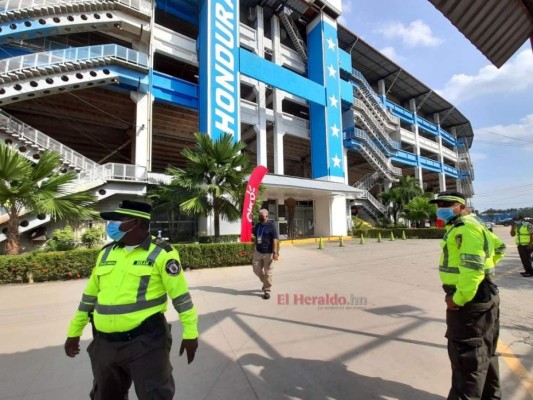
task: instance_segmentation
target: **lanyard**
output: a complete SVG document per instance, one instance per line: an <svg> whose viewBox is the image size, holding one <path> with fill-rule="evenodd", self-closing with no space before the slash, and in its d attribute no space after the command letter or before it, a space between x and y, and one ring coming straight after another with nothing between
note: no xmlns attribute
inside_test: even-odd
<svg viewBox="0 0 533 400"><path fill-rule="evenodd" d="M258 234L257 236L262 238L264 231L266 227L266 223L265 225L260 224L258 228ZM261 230L259 229L262 228Z"/></svg>

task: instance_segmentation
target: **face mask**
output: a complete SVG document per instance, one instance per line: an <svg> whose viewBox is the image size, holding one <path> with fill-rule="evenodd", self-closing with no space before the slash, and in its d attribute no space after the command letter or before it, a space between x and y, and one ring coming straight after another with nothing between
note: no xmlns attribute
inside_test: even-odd
<svg viewBox="0 0 533 400"><path fill-rule="evenodd" d="M133 228L128 231L125 232L120 230L120 226L124 223L132 221L130 220L126 221L109 221L106 227L106 232L109 237L114 241L118 241L123 238L125 234L132 230Z"/></svg>
<svg viewBox="0 0 533 400"><path fill-rule="evenodd" d="M446 222L450 221L452 219L456 216L454 211L456 207L450 207L448 208L438 208L436 212L437 217L442 220Z"/></svg>

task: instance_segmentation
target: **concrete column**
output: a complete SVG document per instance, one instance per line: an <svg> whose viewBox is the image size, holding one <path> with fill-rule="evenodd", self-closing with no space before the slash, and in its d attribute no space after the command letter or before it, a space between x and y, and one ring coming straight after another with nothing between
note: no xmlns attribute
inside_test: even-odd
<svg viewBox="0 0 533 400"><path fill-rule="evenodd" d="M442 138L440 132L440 117L438 113L434 113L434 123L438 126L439 133L436 139L438 146L439 151L438 156L438 160L441 164L441 172L437 175L439 175L439 191L446 191L446 176L443 169L444 165L443 147L442 142Z"/></svg>
<svg viewBox="0 0 533 400"><path fill-rule="evenodd" d="M347 215L346 198L344 195L333 195L317 198L314 202L315 228L315 236L322 236L320 237L347 235L346 213Z"/></svg>
<svg viewBox="0 0 533 400"><path fill-rule="evenodd" d="M149 171L151 167L151 153L152 153L150 136L151 134L151 125L148 118L149 110L152 106L149 95L138 92L130 92L130 97L136 104L136 110L134 148L134 163L136 166L145 167L144 172ZM144 170L141 167L136 173L140 176Z"/></svg>
<svg viewBox="0 0 533 400"><path fill-rule="evenodd" d="M256 141L257 165L263 165L267 167L267 140L266 117L266 85L262 82L257 81L254 91L257 99L258 109L258 123L254 127L257 136Z"/></svg>
<svg viewBox="0 0 533 400"><path fill-rule="evenodd" d="M378 91L379 95L380 95L384 97L386 96L386 88L385 81L383 80L379 80L378 83Z"/></svg>
<svg viewBox="0 0 533 400"><path fill-rule="evenodd" d="M418 179L421 188L423 188L423 176L422 169L420 165L420 151L419 130L417 121L416 106L416 99L409 99L409 108L413 113L414 121L414 125L410 126L414 134L415 144L415 153L417 156L417 165L415 168L415 178Z"/></svg>
<svg viewBox="0 0 533 400"><path fill-rule="evenodd" d="M273 129L274 155L274 173L280 175L284 175L284 153L283 138L285 134L284 124L282 116L282 103L284 96L283 92L278 89L274 89L273 106L274 113L275 117Z"/></svg>
<svg viewBox="0 0 533 400"><path fill-rule="evenodd" d="M458 149L456 146L456 150L457 160L458 160L455 164L455 168L456 168L458 172L460 172L459 153ZM460 179L456 179L456 182L457 190L461 192L462 190L462 180ZM457 136L456 127L454 126L455 127L451 127L450 133L455 137L453 138L457 138Z"/></svg>
<svg viewBox="0 0 533 400"><path fill-rule="evenodd" d="M254 90L256 96L258 108L258 123L254 128L257 136L256 145L256 151L257 155L256 164L268 167L267 162L267 140L266 117L266 86L263 82L257 81ZM257 43L258 54L262 59L264 56L264 17L263 8L257 5L255 9L256 15L256 21Z"/></svg>
<svg viewBox="0 0 533 400"><path fill-rule="evenodd" d="M284 154L283 139L285 132L282 115L282 104L284 97L284 93L281 89L273 88L273 101L274 123L273 131L274 153L274 174L284 175ZM271 34L273 51L272 60L275 64L280 65L282 64L282 56L280 38L280 21L277 16L273 16L271 20Z"/></svg>

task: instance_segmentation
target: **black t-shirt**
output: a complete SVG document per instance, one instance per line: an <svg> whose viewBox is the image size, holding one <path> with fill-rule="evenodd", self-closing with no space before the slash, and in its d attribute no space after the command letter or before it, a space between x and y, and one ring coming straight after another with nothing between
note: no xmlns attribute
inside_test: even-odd
<svg viewBox="0 0 533 400"><path fill-rule="evenodd" d="M269 221L265 223L258 222L255 226L253 232L256 238L255 240L256 246L255 246L257 251L264 254L273 253L273 240L278 238L278 234L274 224Z"/></svg>

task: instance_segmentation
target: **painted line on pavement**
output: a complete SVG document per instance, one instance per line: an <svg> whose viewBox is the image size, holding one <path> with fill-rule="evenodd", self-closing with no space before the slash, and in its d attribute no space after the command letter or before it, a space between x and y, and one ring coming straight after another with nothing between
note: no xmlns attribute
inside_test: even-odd
<svg viewBox="0 0 533 400"><path fill-rule="evenodd" d="M522 385L526 390L529 395L533 397L533 377L527 370L520 361L513 353L510 347L506 344L500 339L498 343L497 350L513 374L519 378Z"/></svg>

